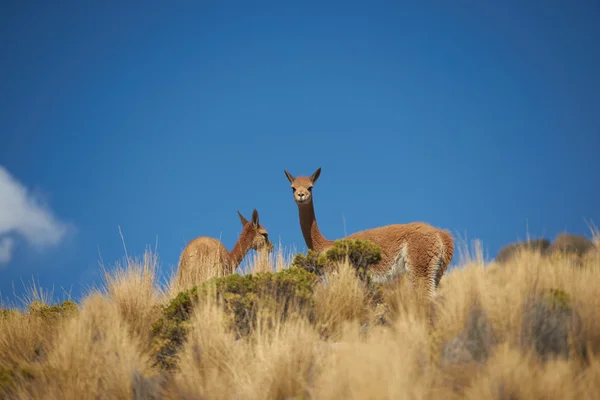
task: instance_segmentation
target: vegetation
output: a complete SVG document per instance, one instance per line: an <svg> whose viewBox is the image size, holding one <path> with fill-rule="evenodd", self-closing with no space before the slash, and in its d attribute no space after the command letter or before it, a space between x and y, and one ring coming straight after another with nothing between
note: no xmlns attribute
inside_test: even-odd
<svg viewBox="0 0 600 400"><path fill-rule="evenodd" d="M368 281L368 270L369 266L376 264L381 260L381 250L380 246L372 242L364 240L341 239L334 242L334 245L323 254L310 250L308 251L307 255L297 254L292 262L292 266L297 266L315 274L322 275L329 269L334 269L336 265L347 261L356 271L360 279Z"/></svg>
<svg viewBox="0 0 600 400"><path fill-rule="evenodd" d="M223 305L228 318L228 328L235 332L237 338L249 335L256 327L258 311L274 314L280 313L283 322L292 306L299 312L303 312L311 316L313 303L312 290L317 276L303 269L293 266L275 273L267 272L244 275L235 274L223 277L213 278L201 285L180 293L161 309L162 315L152 326L155 341L156 363L167 370L175 367L176 353L185 342L189 323L194 308L200 300L214 301ZM212 294L213 298L206 298Z"/></svg>
<svg viewBox="0 0 600 400"><path fill-rule="evenodd" d="M569 259L580 266L583 258L590 254L594 255L596 248L594 242L583 235L578 235L563 233L559 233L552 243L546 238L529 239L529 240L511 243L503 247L498 253L495 261L503 263L508 261L523 251L536 252L544 256L551 257L558 256L559 258L567 255Z"/></svg>
<svg viewBox="0 0 600 400"><path fill-rule="evenodd" d="M550 240L543 238L536 239L531 239L526 241L511 243L507 245L500 249L496 257L496 262L505 262L514 257L519 252L524 250L526 251L530 250L537 251L543 253L547 251L551 244Z"/></svg>
<svg viewBox="0 0 600 400"><path fill-rule="evenodd" d="M22 309L0 309L0 398L43 399L49 398L146 399L210 398L279 399L398 398L490 399L495 398L593 398L600 389L600 301L595 284L600 278L600 253L594 247L576 267L567 251L541 258L535 249L522 249L505 262L470 261L446 274L431 309L425 311L416 303L406 278L389 290L378 292L368 278L368 268L381 257L377 248L368 242L341 241L325 254L298 254L290 264L281 257L246 274L209 278L184 291L155 283L156 257L148 253L140 260L130 260L105 272L106 286L90 294L78 304L68 301L52 305L37 299Z"/></svg>
<svg viewBox="0 0 600 400"><path fill-rule="evenodd" d="M66 300L59 304L56 304L51 306L47 305L37 299L36 301L31 302L28 306L30 316L37 316L41 318L52 322L57 320L65 316L73 315L78 309L77 304L70 300Z"/></svg>
<svg viewBox="0 0 600 400"><path fill-rule="evenodd" d="M18 391L20 385L34 378L33 369L39 361L45 358L49 347L53 339L58 333L60 322L75 315L79 309L73 301L67 300L61 303L50 306L39 300L34 300L27 305L27 312L20 312L16 310L0 309L0 349L4 357L0 357L0 395L9 396Z"/></svg>

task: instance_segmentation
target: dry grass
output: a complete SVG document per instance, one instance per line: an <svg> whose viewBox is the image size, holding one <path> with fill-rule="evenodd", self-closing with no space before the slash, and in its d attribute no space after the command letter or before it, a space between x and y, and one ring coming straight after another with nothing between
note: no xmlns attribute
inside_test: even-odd
<svg viewBox="0 0 600 400"><path fill-rule="evenodd" d="M149 344L151 340L150 329L154 316L153 307L161 299L161 293L156 288L155 284L158 261L157 256L150 251L144 253L143 258L134 260L126 259L125 264L117 263L113 269L109 271L103 268L105 283L104 296L112 301L120 315L120 319L126 324L131 334L144 343Z"/></svg>
<svg viewBox="0 0 600 400"><path fill-rule="evenodd" d="M53 318L35 312L0 315L0 398L37 399L127 399L131 398L204 399L440 399L573 399L594 398L600 390L600 297L595 295L600 277L600 254L589 254L581 267L565 256L545 257L526 251L504 264L485 263L479 250L474 257L466 257L465 265L445 275L434 304L427 314L417 306L407 281L402 281L395 290L385 291L385 323L380 323L382 308L374 309L369 295L348 265L341 264L314 287L314 318L310 320L298 313L280 321L277 315L262 315L259 326L250 336L239 339L227 325L228 315L210 294L193 310L177 369L168 373L152 366L152 323L159 317L157 305L175 297L179 289L172 281L161 287L155 280L157 260L150 251L139 260L129 260L105 272L105 286L83 300L77 313ZM250 256L250 272L281 270L291 259L280 250L266 258Z"/></svg>
<svg viewBox="0 0 600 400"><path fill-rule="evenodd" d="M279 245L274 247L274 251L271 253L260 253L252 250L246 257L245 259L238 268L238 272L243 273L250 273L255 274L261 272L277 272L289 266L296 252L289 249L284 249L280 243Z"/></svg>
<svg viewBox="0 0 600 400"><path fill-rule="evenodd" d="M329 273L325 282L320 283L316 286L314 294L316 319L316 325L319 332L327 338L333 339L341 334L341 330L346 322L352 322L356 324L364 323L369 317L370 312L367 302L367 295L355 273L351 266L347 262L339 265L337 270Z"/></svg>

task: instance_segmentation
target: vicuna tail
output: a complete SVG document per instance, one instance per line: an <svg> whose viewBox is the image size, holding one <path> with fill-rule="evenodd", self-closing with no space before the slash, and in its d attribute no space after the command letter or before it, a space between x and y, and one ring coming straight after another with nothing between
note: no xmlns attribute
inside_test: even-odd
<svg viewBox="0 0 600 400"><path fill-rule="evenodd" d="M449 232L445 231L439 231L439 261L436 266L438 271L435 271L435 287L437 288L443 275L446 271L448 267L452 260L454 251L454 241L452 236Z"/></svg>
<svg viewBox="0 0 600 400"><path fill-rule="evenodd" d="M450 264L452 260L454 252L454 240L452 236L449 232L444 230L440 232L440 237L442 241L443 246L442 255L443 260L442 265L443 272L445 272Z"/></svg>

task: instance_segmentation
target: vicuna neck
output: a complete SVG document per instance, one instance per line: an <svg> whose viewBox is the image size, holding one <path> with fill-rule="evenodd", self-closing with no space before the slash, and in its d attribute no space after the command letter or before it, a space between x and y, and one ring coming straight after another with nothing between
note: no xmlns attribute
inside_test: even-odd
<svg viewBox="0 0 600 400"><path fill-rule="evenodd" d="M238 267L245 256L251 247L253 239L253 236L249 229L244 228L232 250L229 252L230 264L230 274Z"/></svg>
<svg viewBox="0 0 600 400"><path fill-rule="evenodd" d="M322 235L318 227L315 214L313 200L308 205L298 205L301 230L308 248L319 252L325 249L331 242Z"/></svg>

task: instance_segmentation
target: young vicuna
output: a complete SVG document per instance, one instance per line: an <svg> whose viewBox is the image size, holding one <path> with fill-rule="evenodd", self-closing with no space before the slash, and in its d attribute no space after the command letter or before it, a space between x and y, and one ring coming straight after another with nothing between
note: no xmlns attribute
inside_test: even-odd
<svg viewBox="0 0 600 400"><path fill-rule="evenodd" d="M395 224L374 228L349 235L345 239L356 239L369 240L379 245L382 251L380 262L370 268L370 274L375 283L391 283L402 275L407 274L410 281L419 294L431 299L435 296L435 292L441 278L452 260L454 248L453 238L448 231L439 229L425 223L415 222L404 224ZM311 177L301 176L295 178L288 172L284 171L291 185L295 201L298 207L301 228L307 247L318 252L323 252L333 245L333 241L325 238L321 233L317 224L314 208L312 192L313 186L320 176L321 168L315 171Z"/></svg>
<svg viewBox="0 0 600 400"><path fill-rule="evenodd" d="M198 237L189 242L182 252L179 261L177 276L177 280L180 285L187 286L187 282L195 283L199 280L203 280L212 276L232 275L250 249L262 252L272 253L273 245L268 238L268 232L259 222L258 212L254 208L251 222L247 221L238 210L238 214L243 226L242 232L232 250L228 251L224 245L218 240L213 238L204 236Z"/></svg>

